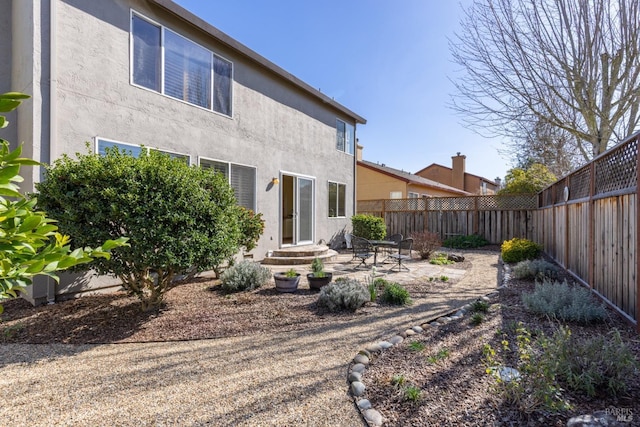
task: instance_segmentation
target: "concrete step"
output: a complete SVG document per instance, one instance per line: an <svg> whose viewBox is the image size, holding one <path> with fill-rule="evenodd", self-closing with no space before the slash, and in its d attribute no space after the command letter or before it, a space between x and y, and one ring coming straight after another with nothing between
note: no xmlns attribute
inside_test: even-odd
<svg viewBox="0 0 640 427"><path fill-rule="evenodd" d="M338 254L336 251L329 249L325 246L321 247L314 246L316 247L310 247L288 248L274 251L272 256L264 258L261 264L274 265L296 265L311 264L316 257L325 262L335 261Z"/></svg>

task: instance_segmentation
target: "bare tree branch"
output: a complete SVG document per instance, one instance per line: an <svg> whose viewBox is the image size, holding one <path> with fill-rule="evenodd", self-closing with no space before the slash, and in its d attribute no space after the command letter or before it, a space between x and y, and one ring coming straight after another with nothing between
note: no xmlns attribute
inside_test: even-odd
<svg viewBox="0 0 640 427"><path fill-rule="evenodd" d="M462 77L453 81L457 92L452 98L452 108L462 115L466 125L480 132L521 139L523 129L534 130L536 123L543 123L571 136L571 146L565 145L572 157L579 153L587 160L636 131L640 117L640 3L636 0L477 0L466 10L461 25L462 31L449 42L454 60L461 67Z"/></svg>

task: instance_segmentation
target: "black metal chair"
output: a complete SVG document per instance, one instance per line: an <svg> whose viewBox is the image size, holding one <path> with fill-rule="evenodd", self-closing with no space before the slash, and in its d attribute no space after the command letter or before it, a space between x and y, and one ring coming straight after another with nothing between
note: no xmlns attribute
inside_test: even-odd
<svg viewBox="0 0 640 427"><path fill-rule="evenodd" d="M397 267L399 272L403 269L410 271L410 270L407 266L406 268L405 261L412 260L411 253L413 242L413 238L407 238L409 239L404 239L398 243L397 251L389 255L389 257L397 261L397 264L390 268L390 271L393 271Z"/></svg>
<svg viewBox="0 0 640 427"><path fill-rule="evenodd" d="M357 268L361 265L367 265L366 260L374 255L374 249L371 243L367 240L361 237L353 236L351 242L353 250L353 259L359 259L360 263L355 267Z"/></svg>
<svg viewBox="0 0 640 427"><path fill-rule="evenodd" d="M396 251L397 249L397 244L399 244L403 239L403 235L399 233L386 237L385 240L395 242L396 246L389 246L381 248L382 252L385 257L381 263L385 263L390 259L390 255Z"/></svg>

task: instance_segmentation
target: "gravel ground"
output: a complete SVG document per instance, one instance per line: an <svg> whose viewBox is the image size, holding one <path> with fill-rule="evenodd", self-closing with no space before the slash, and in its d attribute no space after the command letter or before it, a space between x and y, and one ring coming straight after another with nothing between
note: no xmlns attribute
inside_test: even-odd
<svg viewBox="0 0 640 427"><path fill-rule="evenodd" d="M324 318L282 331L266 331L257 320L255 329L249 321L238 336L185 341L105 344L34 344L4 343L0 348L0 384L6 402L0 409L2 425L25 426L89 425L94 426L208 425L223 426L360 426L364 424L348 393L346 376L349 363L358 350L413 325L422 323L496 289L498 253L479 251L466 253L469 267L461 278L446 287L439 287L409 307L390 311L370 309L334 322Z"/></svg>

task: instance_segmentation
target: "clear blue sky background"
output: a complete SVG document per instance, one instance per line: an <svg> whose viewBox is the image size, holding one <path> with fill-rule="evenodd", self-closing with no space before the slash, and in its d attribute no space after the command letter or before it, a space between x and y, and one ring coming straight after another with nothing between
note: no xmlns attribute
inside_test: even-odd
<svg viewBox="0 0 640 427"><path fill-rule="evenodd" d="M466 171L487 178L503 177L511 166L498 152L501 140L484 138L461 126L459 117L447 106L454 88L448 78L455 78L457 66L452 63L447 40L460 30L459 25L463 10L471 1L435 0L329 0L317 1L295 0L226 0L174 0L179 4L227 34L368 120L367 125L357 127L357 137L364 148L363 159L414 172L433 163L451 167L451 157L460 152L466 156Z"/></svg>

